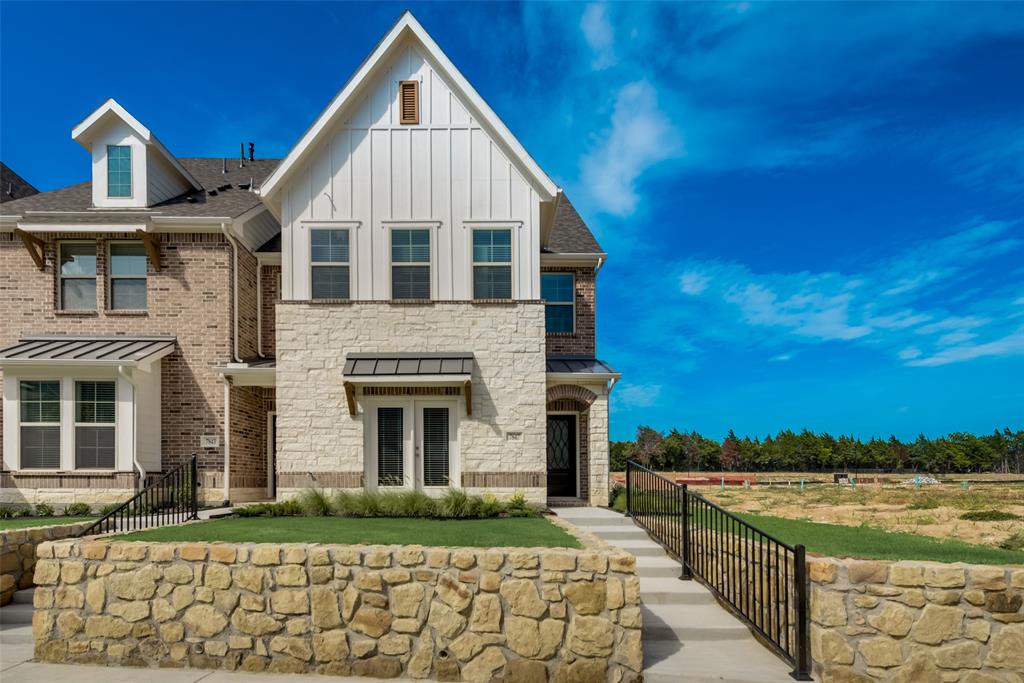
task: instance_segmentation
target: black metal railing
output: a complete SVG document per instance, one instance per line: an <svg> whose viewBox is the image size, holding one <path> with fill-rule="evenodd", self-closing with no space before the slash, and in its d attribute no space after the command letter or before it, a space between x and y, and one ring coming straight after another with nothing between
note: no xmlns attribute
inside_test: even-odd
<svg viewBox="0 0 1024 683"><path fill-rule="evenodd" d="M705 498L633 461L628 461L626 469L626 513L681 562L681 578L695 578L706 586L759 636L776 653L793 666L792 677L798 680L811 680L811 657L809 639L809 593L804 546L789 544L763 531Z"/></svg>
<svg viewBox="0 0 1024 683"><path fill-rule="evenodd" d="M79 536L117 532L127 532L181 523L198 518L198 493L197 460L194 453L190 459L168 472L127 501L103 516L81 532Z"/></svg>

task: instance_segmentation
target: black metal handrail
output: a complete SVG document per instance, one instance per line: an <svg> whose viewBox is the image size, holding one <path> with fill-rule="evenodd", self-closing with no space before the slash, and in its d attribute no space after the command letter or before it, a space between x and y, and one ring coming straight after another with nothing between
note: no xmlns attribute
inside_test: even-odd
<svg viewBox="0 0 1024 683"><path fill-rule="evenodd" d="M673 482L630 459L626 467L626 512L682 563L681 579L695 578L707 587L758 635L776 653L793 666L792 677L798 680L812 680L808 614L809 608L805 549L803 545L791 545L765 532L682 485Z"/></svg>
<svg viewBox="0 0 1024 683"><path fill-rule="evenodd" d="M140 491L130 499L102 517L78 534L79 537L116 531L125 532L176 524L198 518L198 492L197 459L194 453L189 460L172 469L155 482Z"/></svg>

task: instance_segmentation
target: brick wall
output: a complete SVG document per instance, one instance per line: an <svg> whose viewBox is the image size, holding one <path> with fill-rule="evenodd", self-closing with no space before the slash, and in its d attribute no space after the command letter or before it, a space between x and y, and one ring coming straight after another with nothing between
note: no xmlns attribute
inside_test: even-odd
<svg viewBox="0 0 1024 683"><path fill-rule="evenodd" d="M574 273L576 291L575 300L575 329L573 333L546 333L547 353L552 354L593 356L596 352L596 275L592 267L542 267L542 273Z"/></svg>
<svg viewBox="0 0 1024 683"><path fill-rule="evenodd" d="M280 282L281 266L274 265L272 266L262 266L262 290L261 295L262 317L262 349L264 354L268 356L274 356L276 351L275 332L276 334L275 311L277 302L280 298Z"/></svg>
<svg viewBox="0 0 1024 683"><path fill-rule="evenodd" d="M162 460L165 470L185 460L192 451L198 453L200 469L219 470L223 468L223 448L200 449L198 440L202 434L222 435L223 389L212 367L231 361L232 310L231 305L231 250L222 234L160 234L162 271L149 270L147 283L148 311L130 314L106 311L106 242L115 239L132 239L133 235L102 235L97 241L97 312L67 313L56 311L57 285L54 268L57 239L95 239L95 235L71 234L41 235L45 242L45 270L39 272L19 238L10 233L0 233L0 348L24 336L44 334L97 335L176 335L177 350L162 360ZM255 315L255 258L243 258L240 290L250 290L249 299L242 297L242 309ZM252 287L241 286L251 280Z"/></svg>

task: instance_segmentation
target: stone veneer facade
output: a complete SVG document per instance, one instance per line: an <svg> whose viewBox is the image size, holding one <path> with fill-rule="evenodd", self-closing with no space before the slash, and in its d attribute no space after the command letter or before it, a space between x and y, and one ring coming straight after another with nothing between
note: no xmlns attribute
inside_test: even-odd
<svg viewBox="0 0 1024 683"><path fill-rule="evenodd" d="M808 558L811 587L811 642L816 674L826 683L1020 683L1024 678L1024 568L911 561L897 562L824 558Z"/></svg>
<svg viewBox="0 0 1024 683"><path fill-rule="evenodd" d="M36 548L42 542L73 537L88 527L92 522L85 522L7 530L0 532L0 606L8 604L17 590L28 589L34 585L33 577L36 560Z"/></svg>
<svg viewBox="0 0 1024 683"><path fill-rule="evenodd" d="M232 360L232 249L222 234L159 234L162 270L147 266L147 311L108 310L107 247L110 241L138 240L134 234L57 233L43 234L45 269L38 270L20 239L12 233L0 233L0 347L8 346L29 335L169 335L177 337L177 350L161 360L161 463L165 471L186 460L193 453L198 454L204 500L222 500L223 446L223 386L213 368ZM40 472L11 470L4 461L0 478L0 503L56 503L85 502L96 505L122 500L133 493L138 474L134 472ZM266 494L266 413L250 420L252 402L246 388L234 387L231 400L241 404L232 421L240 448L232 451L232 489L234 499L263 498ZM58 304L57 245L66 240L95 242L97 250L97 305L95 311L61 311ZM239 353L244 357L256 356L256 258L245 249L239 247ZM200 448L200 436L218 435L218 447ZM273 326L273 307L264 310L264 321ZM0 442L0 463L5 456Z"/></svg>
<svg viewBox="0 0 1024 683"><path fill-rule="evenodd" d="M633 556L605 546L581 550L496 548L492 549L246 544L151 544L88 540L40 545L33 625L37 657L41 661L328 674L513 683L560 683L639 682L642 678L641 616L638 579Z"/></svg>
<svg viewBox="0 0 1024 683"><path fill-rule="evenodd" d="M276 314L278 438L277 465L279 495L291 495L308 486L334 488L362 486L364 470L363 396L357 416L350 415L341 381L346 354L354 352L472 352L475 356L472 392L472 416L466 416L464 398L458 397L459 422L457 440L462 485L471 492L489 492L501 495L522 490L531 501L546 501L546 390L544 308L540 301L493 303L453 302L412 303L372 302L330 303L280 302ZM508 432L519 433L518 439L508 438Z"/></svg>

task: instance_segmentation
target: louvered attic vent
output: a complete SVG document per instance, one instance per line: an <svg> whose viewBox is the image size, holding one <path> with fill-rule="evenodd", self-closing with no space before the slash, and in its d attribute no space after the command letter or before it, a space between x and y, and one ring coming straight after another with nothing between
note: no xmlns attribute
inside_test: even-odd
<svg viewBox="0 0 1024 683"><path fill-rule="evenodd" d="M400 124L419 124L419 82L414 80L412 81L400 81L399 85L400 101Z"/></svg>

